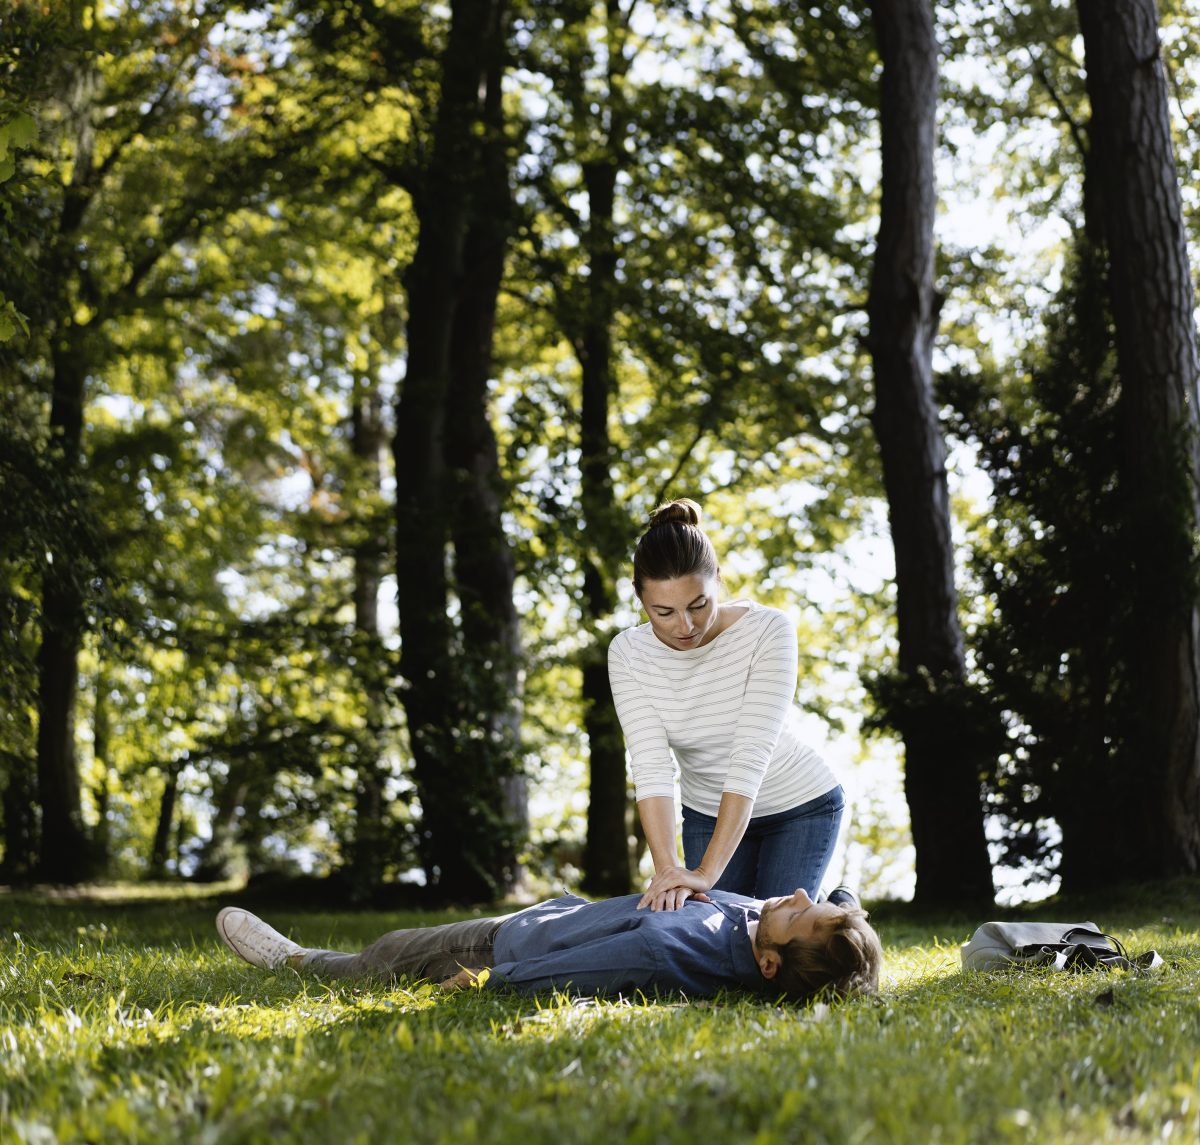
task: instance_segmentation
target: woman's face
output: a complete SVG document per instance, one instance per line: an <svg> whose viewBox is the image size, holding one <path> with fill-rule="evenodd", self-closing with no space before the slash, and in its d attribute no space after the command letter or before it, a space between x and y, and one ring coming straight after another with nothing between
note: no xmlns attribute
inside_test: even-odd
<svg viewBox="0 0 1200 1145"><path fill-rule="evenodd" d="M641 601L656 637L670 647L681 650L703 646L719 633L718 576L692 574L668 580L648 580L644 582Z"/></svg>

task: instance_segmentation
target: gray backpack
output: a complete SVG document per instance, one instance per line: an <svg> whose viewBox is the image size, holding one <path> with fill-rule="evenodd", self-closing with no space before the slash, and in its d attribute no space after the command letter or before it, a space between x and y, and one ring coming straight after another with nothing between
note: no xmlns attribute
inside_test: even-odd
<svg viewBox="0 0 1200 1145"><path fill-rule="evenodd" d="M989 922L979 927L961 950L963 970L992 970L1016 966L1041 967L1058 970L1079 970L1099 968L1117 968L1129 970L1146 970L1162 965L1162 958L1153 950L1131 958L1117 939L1103 932L1092 922L1071 923Z"/></svg>

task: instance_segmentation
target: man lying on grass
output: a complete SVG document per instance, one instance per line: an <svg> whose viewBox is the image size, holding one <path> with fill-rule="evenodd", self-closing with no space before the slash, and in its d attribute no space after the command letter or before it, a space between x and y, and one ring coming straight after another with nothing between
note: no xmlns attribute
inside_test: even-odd
<svg viewBox="0 0 1200 1145"><path fill-rule="evenodd" d="M843 996L876 992L882 952L879 939L853 894L839 888L838 901L813 901L803 888L791 895L762 901L715 890L689 900L677 911L638 910L639 894L594 903L569 894L510 915L390 932L357 954L303 948L243 909L228 906L217 915L217 929L224 943L250 964L269 969L289 967L327 977L388 979L398 975L437 980L445 990L476 984L489 988L508 987L524 993L566 988L583 994L626 995L636 993L679 992L691 997L711 996L724 989L745 990L767 997L802 1001L820 994Z"/></svg>

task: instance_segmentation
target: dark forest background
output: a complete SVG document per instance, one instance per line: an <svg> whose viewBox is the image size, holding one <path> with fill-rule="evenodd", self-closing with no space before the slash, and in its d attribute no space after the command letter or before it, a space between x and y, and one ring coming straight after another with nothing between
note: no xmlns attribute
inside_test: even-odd
<svg viewBox="0 0 1200 1145"><path fill-rule="evenodd" d="M642 520L662 498L687 495L703 502L730 589L791 610L799 629L803 704L839 727L901 745L908 825L867 793L857 810L861 845L883 851L910 830L919 904L988 902L1001 868L1076 890L1200 870L1200 688L1195 291L1200 10L1179 0L975 3L549 0L26 3L2 0L0 35L0 876L7 882L266 876L309 866L349 901L372 901L419 870L430 899L473 901L504 895L522 875L569 878L598 895L630 890L641 854L604 662L608 639L636 618L626 568Z"/></svg>

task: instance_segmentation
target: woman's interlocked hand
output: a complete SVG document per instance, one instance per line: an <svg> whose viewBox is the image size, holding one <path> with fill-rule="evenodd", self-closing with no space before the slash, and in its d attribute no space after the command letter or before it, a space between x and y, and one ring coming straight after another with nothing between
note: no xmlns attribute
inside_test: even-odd
<svg viewBox="0 0 1200 1145"><path fill-rule="evenodd" d="M638 904L638 909L648 908L654 911L677 910L691 897L704 902L711 901L705 893L711 886L711 880L699 869L695 870L673 865L655 874Z"/></svg>

